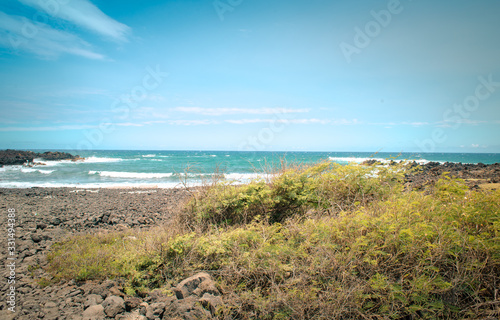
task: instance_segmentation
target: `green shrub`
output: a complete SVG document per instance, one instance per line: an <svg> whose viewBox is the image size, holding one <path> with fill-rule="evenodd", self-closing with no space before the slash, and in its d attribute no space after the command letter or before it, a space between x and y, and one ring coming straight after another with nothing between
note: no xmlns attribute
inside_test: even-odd
<svg viewBox="0 0 500 320"><path fill-rule="evenodd" d="M492 193L467 192L463 195L460 181L444 180L439 183L452 183L455 187L448 190L448 200L419 192L395 193L385 200L344 213L337 217L327 217L271 224L255 222L244 226L175 238L168 242L164 265L171 279L180 279L199 270L210 270L219 280L224 292L231 292L226 312L238 315L240 319L284 317L289 319L358 318L459 318L473 315L472 308L479 305L487 306L494 299L495 285L500 280L499 233L500 192Z"/></svg>
<svg viewBox="0 0 500 320"><path fill-rule="evenodd" d="M277 174L268 185L264 181L258 180L245 185L235 186L225 182L203 191L200 196L194 198L187 206L185 214L185 222L193 226L207 227L212 224L219 225L239 225L248 223L257 217L262 217L273 223L280 223L294 216L302 216L311 209L333 213L365 205L375 200L380 200L394 192L399 192L402 188L400 181L403 176L402 167L377 168L354 165L343 166L329 162L325 162L311 167L295 168Z"/></svg>

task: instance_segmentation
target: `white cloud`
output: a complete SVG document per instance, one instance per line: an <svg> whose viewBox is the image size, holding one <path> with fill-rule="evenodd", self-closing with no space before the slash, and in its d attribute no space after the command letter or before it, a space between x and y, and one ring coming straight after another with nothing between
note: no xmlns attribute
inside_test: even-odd
<svg viewBox="0 0 500 320"><path fill-rule="evenodd" d="M155 121L150 121L144 122L145 125L160 124L166 123L166 121L162 120L153 120Z"/></svg>
<svg viewBox="0 0 500 320"><path fill-rule="evenodd" d="M262 123L273 123L296 124L323 124L346 125L352 125L360 123L356 119L352 120L340 119L341 120L319 119L314 118L306 119L291 119L269 118L263 119L258 118L254 119L228 119L221 122L212 120L172 120L167 123L174 125L207 125L225 123L240 125Z"/></svg>
<svg viewBox="0 0 500 320"><path fill-rule="evenodd" d="M331 123L331 120L311 119L280 119L274 118L276 119L240 119L226 120L225 122L233 124L243 124L264 123L274 123L297 124L326 124Z"/></svg>
<svg viewBox="0 0 500 320"><path fill-rule="evenodd" d="M64 31L54 29L45 24L39 23L35 24L24 17L5 14L6 13L0 11L0 45L4 47L31 52L43 58L54 59L63 54L70 54L92 59L104 59L104 56L91 50L91 45L75 35Z"/></svg>
<svg viewBox="0 0 500 320"><path fill-rule="evenodd" d="M115 126L132 127L140 127L144 126L144 123L133 123L128 122L124 123L104 123L101 125L108 126Z"/></svg>
<svg viewBox="0 0 500 320"><path fill-rule="evenodd" d="M182 125L186 126L199 125L205 125L216 124L219 122L207 120L172 120L168 122L168 123L172 125Z"/></svg>
<svg viewBox="0 0 500 320"><path fill-rule="evenodd" d="M226 115L243 114L280 114L301 113L305 113L309 112L309 109L301 109L279 108L253 108L255 109L247 108L211 108L189 107L177 107L172 110L187 113L191 113L203 115L216 116Z"/></svg>
<svg viewBox="0 0 500 320"><path fill-rule="evenodd" d="M61 126L54 126L32 127L6 127L0 128L1 133L2 132L12 132L33 131L51 131L72 130L78 130L93 129L99 127L96 125L63 125Z"/></svg>
<svg viewBox="0 0 500 320"><path fill-rule="evenodd" d="M62 19L84 28L98 34L117 41L123 42L127 42L127 36L130 32L131 29L126 25L115 20L108 16L88 0L54 1L26 0L17 0L26 5L46 12L48 15Z"/></svg>

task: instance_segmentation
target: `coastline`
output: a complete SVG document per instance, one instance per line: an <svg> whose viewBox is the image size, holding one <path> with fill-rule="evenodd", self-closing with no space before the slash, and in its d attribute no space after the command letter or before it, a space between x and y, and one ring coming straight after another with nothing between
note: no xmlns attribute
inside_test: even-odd
<svg viewBox="0 0 500 320"><path fill-rule="evenodd" d="M60 283L43 288L36 282L42 278L51 276L42 269L47 265L46 256L50 247L55 243L73 235L84 233L94 234L114 231L137 232L141 230L167 225L173 216L178 213L182 204L188 197L188 191L181 189L110 188L92 189L60 188L34 188L22 189L2 188L0 192L1 206L0 225L7 226L8 221L7 210L14 209L16 214L14 245L15 284L8 284L9 269L7 263L3 265L0 274L2 278L0 300L0 319L77 319L84 311L86 301L93 287L106 287L104 296L117 291L124 295L117 282L111 281L90 284L83 288L74 282ZM11 286L15 287L15 314L8 310L7 295ZM6 244L8 240L6 232L1 232L0 242ZM8 254L7 250L2 250L1 261L7 262Z"/></svg>
<svg viewBox="0 0 500 320"><path fill-rule="evenodd" d="M8 210L13 209L16 213L16 219L14 243L15 263L15 307L16 313L12 314L7 303L10 286L7 280L3 280L0 298L0 318L5 319L88 319L82 317L83 312L92 304L97 294L101 300L114 296L122 298L126 309L114 319L145 319L146 310L165 297L158 293L141 298L127 296L119 280L91 281L85 284L73 281L63 282L43 287L36 282L44 278L50 279L51 275L45 272L47 254L53 244L73 235L84 233L94 234L114 231L133 232L155 228L165 228L180 211L190 195L190 191L182 188L167 188L144 187L76 188L0 188L0 196L3 212L0 216L0 224L5 227L8 223ZM500 176L500 163L492 165L431 164L421 167L422 170L407 178L407 185L414 189L420 189L435 183L443 172L450 172L451 176L463 178L471 189L488 189L484 185L497 187ZM11 270L4 266L0 272L2 279L7 279ZM5 232L0 235L0 242L8 243L8 236ZM4 250L1 257L3 261L8 261L8 252Z"/></svg>

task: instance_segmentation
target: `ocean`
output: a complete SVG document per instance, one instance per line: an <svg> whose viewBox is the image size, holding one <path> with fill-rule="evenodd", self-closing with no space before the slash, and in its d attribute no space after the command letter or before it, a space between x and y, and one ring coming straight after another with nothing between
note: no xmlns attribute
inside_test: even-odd
<svg viewBox="0 0 500 320"><path fill-rule="evenodd" d="M237 183L243 183L259 177L264 177L283 161L290 163L312 164L324 161L332 161L340 164L359 163L371 159L382 161L399 160L414 160L420 163L425 163L430 161L441 162L481 163L488 164L500 162L500 154L470 153L400 153L326 152L250 152L228 151L99 151L70 152L87 158L83 161L46 161L34 159L44 164L32 167L14 166L7 166L0 168L0 188L61 187L93 188L114 187L146 187L173 188L185 186L196 186L211 182L214 178L223 179ZM67 151L65 150L49 150L53 151Z"/></svg>

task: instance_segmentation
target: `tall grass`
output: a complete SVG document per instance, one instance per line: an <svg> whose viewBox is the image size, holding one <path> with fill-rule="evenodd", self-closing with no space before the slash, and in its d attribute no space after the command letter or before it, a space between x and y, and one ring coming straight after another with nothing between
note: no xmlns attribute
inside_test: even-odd
<svg viewBox="0 0 500 320"><path fill-rule="evenodd" d="M184 278L202 270L210 272L217 281L226 306L219 310L219 319L449 319L500 317L498 290L500 278L500 191L470 191L461 180L444 176L435 186L424 192L404 189L402 178L406 173L404 166L387 168L381 167L373 168L356 165L340 166L328 163L322 163L311 167L299 166L280 171L270 182L261 180L238 186L222 183L203 189L187 204L184 213L168 228L134 235L138 239L128 243L124 234L78 237L58 245L49 257L53 274L63 278L90 279L98 277L125 277L129 284L128 293L146 294L147 289L162 286L168 288Z"/></svg>

